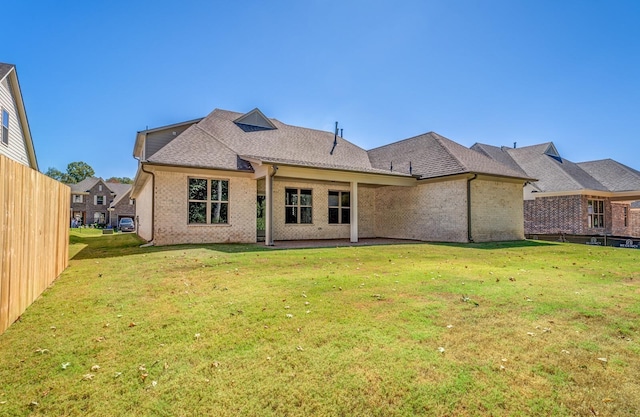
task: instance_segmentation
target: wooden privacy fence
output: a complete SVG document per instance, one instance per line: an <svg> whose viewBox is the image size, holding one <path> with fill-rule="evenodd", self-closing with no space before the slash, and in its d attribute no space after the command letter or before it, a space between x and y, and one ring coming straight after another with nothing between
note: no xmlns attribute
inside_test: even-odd
<svg viewBox="0 0 640 417"><path fill-rule="evenodd" d="M68 264L69 215L70 205L70 188L28 167L0 155L0 335L4 332L26 309L64 270Z"/></svg>

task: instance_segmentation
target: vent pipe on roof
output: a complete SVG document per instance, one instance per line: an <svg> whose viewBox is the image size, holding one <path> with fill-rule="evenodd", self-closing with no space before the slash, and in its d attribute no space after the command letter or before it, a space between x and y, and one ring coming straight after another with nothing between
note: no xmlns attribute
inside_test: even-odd
<svg viewBox="0 0 640 417"><path fill-rule="evenodd" d="M517 146L517 142L514 142L513 145L514 150Z"/></svg>
<svg viewBox="0 0 640 417"><path fill-rule="evenodd" d="M393 171L393 163L391 160L390 167L390 171Z"/></svg>
<svg viewBox="0 0 640 417"><path fill-rule="evenodd" d="M411 176L412 174L412 165L411 160L409 166L409 172Z"/></svg>
<svg viewBox="0 0 640 417"><path fill-rule="evenodd" d="M343 137L343 128L340 128L340 137Z"/></svg>
<svg viewBox="0 0 640 417"><path fill-rule="evenodd" d="M333 146L330 152L330 155L333 155L333 153L337 145L338 126L338 122L336 120L335 124L334 139Z"/></svg>

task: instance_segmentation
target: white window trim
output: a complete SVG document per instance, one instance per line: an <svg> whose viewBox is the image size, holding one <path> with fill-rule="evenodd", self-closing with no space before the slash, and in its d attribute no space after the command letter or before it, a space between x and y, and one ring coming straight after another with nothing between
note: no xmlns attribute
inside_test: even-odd
<svg viewBox="0 0 640 417"><path fill-rule="evenodd" d="M10 122L9 124L10 117L9 112L4 109L5 108L0 108L0 143L4 144L5 146L9 146L9 130ZM7 123L6 128L6 139L5 137L5 133L4 116L6 113L6 119Z"/></svg>

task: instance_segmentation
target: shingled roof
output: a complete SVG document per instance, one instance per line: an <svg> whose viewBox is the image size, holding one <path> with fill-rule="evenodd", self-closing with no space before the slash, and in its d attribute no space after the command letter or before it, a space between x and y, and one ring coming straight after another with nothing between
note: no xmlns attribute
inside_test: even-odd
<svg viewBox="0 0 640 417"><path fill-rule="evenodd" d="M268 119L269 128L251 129L246 127L251 118L243 117L249 114L263 114L256 109L244 115L240 113L217 109L200 121L186 130L149 158L148 162L160 164L232 170L252 170L251 165L247 164L247 159L271 163L362 172L408 175L377 169L372 166L366 151L333 133L284 124L276 119Z"/></svg>
<svg viewBox="0 0 640 417"><path fill-rule="evenodd" d="M67 184L71 189L71 193L86 193L92 188L101 180L111 192L117 196L122 196L130 190L132 186L131 184L126 184L106 182L100 177L88 177L80 182L72 184Z"/></svg>
<svg viewBox="0 0 640 417"><path fill-rule="evenodd" d="M621 192L622 191L631 191L640 190L640 172L616 161L611 159L604 159L593 161L583 162L576 164L581 168L588 173L611 191Z"/></svg>
<svg viewBox="0 0 640 417"><path fill-rule="evenodd" d="M640 172L610 159L578 163L574 163L560 156L552 141L540 144L519 148L499 147L477 143L470 148L503 163L510 160L529 176L539 178L535 185L540 192L563 192L585 190L617 192L640 190Z"/></svg>
<svg viewBox="0 0 640 417"><path fill-rule="evenodd" d="M373 167L417 175L424 179L467 173L476 173L530 180L533 178L518 170L512 168L505 164L498 162L487 156L463 146L434 132L424 134L367 151Z"/></svg>

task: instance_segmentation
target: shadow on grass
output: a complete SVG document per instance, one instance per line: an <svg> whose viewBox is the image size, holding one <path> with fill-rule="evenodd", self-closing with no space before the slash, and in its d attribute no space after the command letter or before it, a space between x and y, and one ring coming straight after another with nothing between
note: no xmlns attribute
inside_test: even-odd
<svg viewBox="0 0 640 417"><path fill-rule="evenodd" d="M256 244L213 244L160 246L140 247L146 242L133 233L119 233L111 235L90 235L84 236L70 235L71 258L73 260L108 258L153 253L183 249L202 248L218 252L231 253L253 252L269 250ZM76 246L77 250L74 255L73 246Z"/></svg>
<svg viewBox="0 0 640 417"><path fill-rule="evenodd" d="M70 237L70 247L71 259L75 260L108 258L186 249L200 248L222 253L241 253L270 251L275 249L280 250L292 250L326 248L353 246L348 244L335 245L324 240L321 245L317 242L300 246L295 245L280 247L267 247L262 244L242 244L238 243L230 244L193 244L181 245L140 247L146 242L133 233L118 233L111 235L104 235L96 233L71 232ZM522 241L492 242L488 243L469 243L416 242L361 244L356 246L386 246L413 243L454 247L464 249L472 249L495 250L528 247L551 246L557 243L526 240Z"/></svg>
<svg viewBox="0 0 640 417"><path fill-rule="evenodd" d="M522 240L520 241L506 241L498 242L476 243L448 243L444 242L432 243L434 245L473 249L493 250L517 248L536 247L546 247L560 244L560 242L555 242L532 240Z"/></svg>

